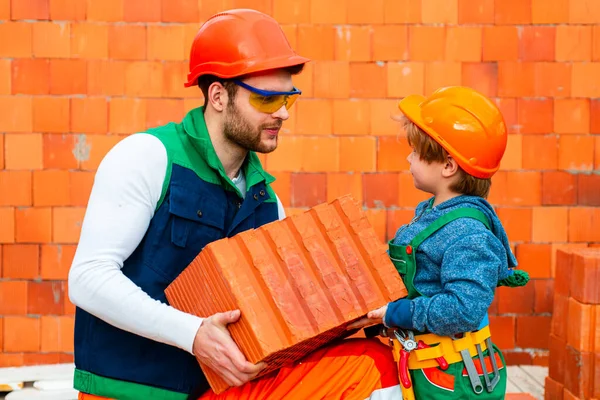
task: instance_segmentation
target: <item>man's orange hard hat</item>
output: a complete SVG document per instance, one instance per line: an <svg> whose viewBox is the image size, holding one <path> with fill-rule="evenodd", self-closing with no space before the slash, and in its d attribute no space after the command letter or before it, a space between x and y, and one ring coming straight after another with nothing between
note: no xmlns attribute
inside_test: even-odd
<svg viewBox="0 0 600 400"><path fill-rule="evenodd" d="M408 96L400 101L398 105L403 114L437 142L454 158L462 169L469 174L478 178L490 178L499 169L501 160L505 152L507 143L507 131L504 119L498 107L489 99L480 93L468 87L453 86L438 89L429 97L414 95Z"/></svg>
<svg viewBox="0 0 600 400"><path fill-rule="evenodd" d="M208 74L227 79L261 71L289 67L306 63L309 59L296 55L279 24L271 17L263 13L249 9L234 9L216 14L207 20L201 27L195 37L191 49L188 79L184 86L188 87L196 85L199 77Z"/></svg>

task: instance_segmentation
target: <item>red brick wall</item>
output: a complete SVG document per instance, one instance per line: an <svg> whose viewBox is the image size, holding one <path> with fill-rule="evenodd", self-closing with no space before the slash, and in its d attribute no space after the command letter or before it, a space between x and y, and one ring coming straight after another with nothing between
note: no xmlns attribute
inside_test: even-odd
<svg viewBox="0 0 600 400"><path fill-rule="evenodd" d="M304 92L285 127L279 150L263 158L268 170L277 176L276 190L290 213L349 192L362 202L382 241L390 237L401 223L407 222L417 201L426 197L413 189L405 158L409 150L397 124L390 119L398 98L413 93L429 93L440 85L467 84L498 100L511 132L501 172L495 175L491 198L510 235L522 267L531 273L533 281L526 289L500 290L492 311L492 331L511 362L545 363L549 335L555 249L569 242L582 246L600 241L600 178L591 172L600 170L600 3L595 0L387 0L224 0L0 0L0 262L0 366L63 361L72 358L73 306L68 302L66 279L96 167L108 149L127 134L183 117L185 111L202 103L198 89L184 89L187 52L201 20L226 7L252 7L269 13L280 21L295 49L314 60L296 82Z"/></svg>

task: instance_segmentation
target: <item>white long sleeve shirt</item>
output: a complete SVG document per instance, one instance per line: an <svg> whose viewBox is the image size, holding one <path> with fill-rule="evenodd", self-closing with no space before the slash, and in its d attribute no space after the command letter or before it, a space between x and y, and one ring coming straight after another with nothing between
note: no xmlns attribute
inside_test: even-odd
<svg viewBox="0 0 600 400"><path fill-rule="evenodd" d="M202 322L202 318L185 313L150 297L121 272L124 262L133 252L145 235L159 200L168 164L167 152L161 141L150 134L135 134L124 139L111 149L98 167L83 223L79 242L69 274L69 296L72 303L112 325L135 334L180 348L191 353L195 336ZM241 173L233 181L243 194L246 190L245 176ZM285 217L284 209L277 197L280 220Z"/></svg>

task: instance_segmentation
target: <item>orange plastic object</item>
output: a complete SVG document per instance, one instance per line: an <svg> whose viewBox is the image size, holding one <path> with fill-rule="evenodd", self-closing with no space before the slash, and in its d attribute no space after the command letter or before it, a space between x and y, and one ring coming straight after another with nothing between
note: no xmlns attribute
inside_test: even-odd
<svg viewBox="0 0 600 400"><path fill-rule="evenodd" d="M489 99L471 88L458 86L439 88L431 96L426 98L420 95L411 95L406 97L399 102L398 106L404 115L429 135L447 151L467 173L479 178L489 178L498 170L507 145L507 131L503 117L498 107Z"/></svg>
<svg viewBox="0 0 600 400"><path fill-rule="evenodd" d="M406 289L386 252L386 247L377 237L364 212L351 197L345 196L307 211L207 245L198 256L166 290L167 298L171 305L183 311L203 317L238 308L243 313L239 321L229 326L231 335L247 359L254 363L264 360L268 365L263 375L301 358L330 341L348 336L347 325L368 312L407 295ZM227 384L207 367L201 365L212 389L217 393L225 391Z"/></svg>
<svg viewBox="0 0 600 400"><path fill-rule="evenodd" d="M278 23L271 17L258 11L247 9L235 9L216 14L207 20L200 28L195 37L191 48L188 79L184 86L189 87L197 84L198 77L207 74L213 75L223 78L231 78L262 71L287 67L307 63L309 59L297 55L291 47L284 33Z"/></svg>

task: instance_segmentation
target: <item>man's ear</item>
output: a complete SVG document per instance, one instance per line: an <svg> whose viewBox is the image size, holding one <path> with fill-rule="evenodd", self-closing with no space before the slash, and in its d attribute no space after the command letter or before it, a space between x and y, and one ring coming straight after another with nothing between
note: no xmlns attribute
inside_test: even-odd
<svg viewBox="0 0 600 400"><path fill-rule="evenodd" d="M205 103L210 106L218 112L222 112L226 108L228 100L227 92L225 88L222 83L217 81L211 84L208 89L207 94L207 99L205 99Z"/></svg>
<svg viewBox="0 0 600 400"><path fill-rule="evenodd" d="M445 164L442 170L442 176L448 178L452 177L453 176L458 173L459 169L459 167L456 161L452 156L448 156Z"/></svg>

